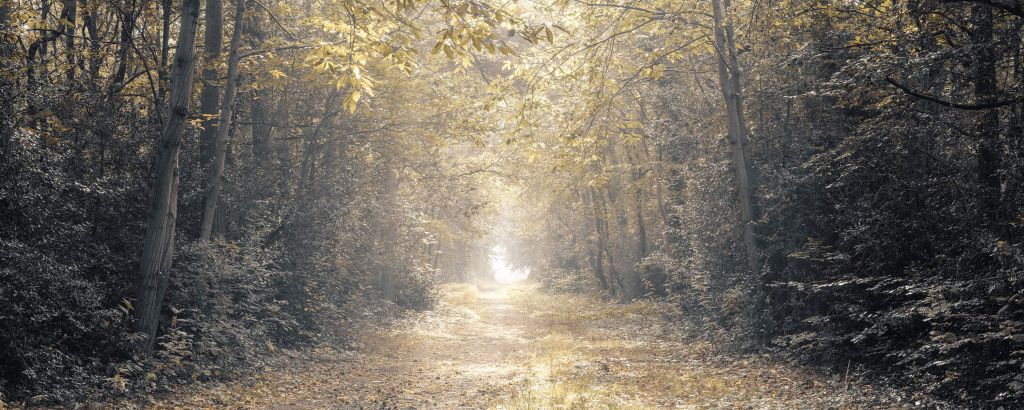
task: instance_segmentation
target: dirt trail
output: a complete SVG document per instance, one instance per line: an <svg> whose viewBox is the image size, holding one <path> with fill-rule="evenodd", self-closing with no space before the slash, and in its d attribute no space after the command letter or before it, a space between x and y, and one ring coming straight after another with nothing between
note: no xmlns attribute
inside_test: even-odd
<svg viewBox="0 0 1024 410"><path fill-rule="evenodd" d="M764 356L743 356L718 353L709 343L688 340L657 313L665 307L652 303L612 304L589 297L545 294L525 285L514 287L446 285L443 303L436 309L405 318L387 329L361 334L357 353L328 351L295 358L294 363L231 384L202 387L167 398L155 407L175 408L390 409L423 408L587 409L600 408L893 408L913 402L844 378L824 376L802 368L776 362Z"/></svg>

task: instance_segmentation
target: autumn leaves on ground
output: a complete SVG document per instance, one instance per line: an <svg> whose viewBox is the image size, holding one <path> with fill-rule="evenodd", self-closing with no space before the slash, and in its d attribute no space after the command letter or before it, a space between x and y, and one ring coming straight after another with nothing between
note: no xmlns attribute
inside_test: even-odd
<svg viewBox="0 0 1024 410"><path fill-rule="evenodd" d="M588 296L545 293L533 285L473 285L451 284L443 286L443 300L436 309L409 315L389 325L363 330L349 352L326 348L295 355L251 376L230 383L193 386L176 392L154 403L159 408L203 407L248 408L338 408L399 409L414 408L579 409L602 408L838 408L899 407L913 404L913 400L886 389L875 388L849 376L829 376L762 356L721 352L709 343L686 337L684 330L661 317L665 307L651 302L619 304Z"/></svg>

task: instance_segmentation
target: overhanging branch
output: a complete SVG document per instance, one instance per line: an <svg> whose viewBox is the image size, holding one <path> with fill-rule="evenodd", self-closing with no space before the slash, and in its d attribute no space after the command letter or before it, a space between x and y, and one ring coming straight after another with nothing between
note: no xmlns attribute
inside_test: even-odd
<svg viewBox="0 0 1024 410"><path fill-rule="evenodd" d="M1024 3L1020 0L942 0L943 3L970 2L988 5L989 6L1006 12L1019 17L1024 17Z"/></svg>
<svg viewBox="0 0 1024 410"><path fill-rule="evenodd" d="M885 78L888 83L898 88L908 95L944 106L957 109L966 110L982 110L1002 107L1011 105L1021 102L1018 98L1003 100L992 101L969 104L957 103L944 100L938 97L915 91L891 78Z"/></svg>

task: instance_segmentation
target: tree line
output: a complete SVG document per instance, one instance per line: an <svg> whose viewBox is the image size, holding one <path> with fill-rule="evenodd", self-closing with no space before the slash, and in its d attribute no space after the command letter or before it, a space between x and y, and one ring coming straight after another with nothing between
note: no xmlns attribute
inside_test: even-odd
<svg viewBox="0 0 1024 410"><path fill-rule="evenodd" d="M68 404L107 395L137 397L181 383L231 376L279 348L344 342L351 324L388 310L429 307L435 281L458 279L470 268L487 262L483 242L487 198L478 181L489 175L487 160L469 155L483 126L470 115L477 102L463 97L487 86L468 68L470 59L512 53L513 42L540 42L545 27L530 25L502 7L478 1L79 0L4 0L0 9L0 83L2 155L0 175L0 401Z"/></svg>
<svg viewBox="0 0 1024 410"><path fill-rule="evenodd" d="M958 403L1012 407L1024 398L1024 255L1021 244L1024 113L1021 101L1023 4L1006 0L683 0L489 2L477 0L115 0L2 0L0 9L0 329L0 400L67 403L109 395L136 396L190 381L227 377L281 348L344 341L349 326L392 310L429 307L435 281L463 279L486 271L489 247L499 242L549 290L598 290L621 303L649 297L673 303L692 333L726 348L766 350L800 360L864 372Z"/></svg>
<svg viewBox="0 0 1024 410"><path fill-rule="evenodd" d="M535 269L550 286L566 289L595 286L621 301L650 297L676 302L696 333L733 348L770 350L815 363L868 372L946 399L990 407L1019 403L1024 393L1021 322L1024 318L1022 231L1022 78L1022 6L1020 2L923 0L909 1L647 1L564 1L555 23L577 36L525 57L517 75L527 96L518 104L516 133L521 161L532 165L517 222L519 264L542 261L546 269Z"/></svg>

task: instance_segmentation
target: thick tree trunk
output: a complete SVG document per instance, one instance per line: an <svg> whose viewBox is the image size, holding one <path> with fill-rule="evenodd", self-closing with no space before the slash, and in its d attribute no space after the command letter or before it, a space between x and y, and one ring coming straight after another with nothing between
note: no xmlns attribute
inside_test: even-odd
<svg viewBox="0 0 1024 410"><path fill-rule="evenodd" d="M252 134L252 153L256 161L256 168L262 174L270 158L274 128L279 119L278 114L281 110L274 111L271 105L273 94L271 89L261 87L252 91L251 110ZM263 27L266 11L261 6L249 11L250 16L245 25L245 31L249 47L254 50L262 48L267 36ZM263 181L258 181L261 185Z"/></svg>
<svg viewBox="0 0 1024 410"><path fill-rule="evenodd" d="M217 68L222 53L223 31L223 0L207 0L205 12L204 55L202 77L202 88L200 96L200 112L203 117L201 124L202 128L200 135L200 160L204 167L212 163L213 153L218 130L220 96L219 75ZM210 169L206 169L207 175Z"/></svg>
<svg viewBox="0 0 1024 410"><path fill-rule="evenodd" d="M253 98L251 107L253 143L252 148L253 155L257 162L257 166L261 168L269 161L273 137L273 130L275 121L277 120L276 115L272 115L269 102L271 95L270 90L264 89L260 89L253 92Z"/></svg>
<svg viewBox="0 0 1024 410"><path fill-rule="evenodd" d="M178 164L182 134L189 115L189 104L193 88L195 57L195 42L200 0L183 0L180 31L178 37L171 80L172 85L167 120L161 136L160 151L154 168L155 178L148 207L147 224L140 261L139 274L139 295L135 305L136 330L147 335L144 350L150 352L155 341L164 294L168 283L173 255L178 191Z"/></svg>
<svg viewBox="0 0 1024 410"><path fill-rule="evenodd" d="M212 159L208 172L207 192L204 203L204 210L201 224L200 241L208 241L212 233L213 227L222 188L228 136L233 111L234 101L238 72L240 39L243 25L245 1L238 1L236 5L236 18L230 46L228 71L221 109Z"/></svg>
<svg viewBox="0 0 1024 410"><path fill-rule="evenodd" d="M980 193L978 197L979 205L979 216L983 224L992 224L1000 228L1005 224L1001 203L1001 191L1000 118L998 109L988 109L983 113L978 125L977 166L976 170ZM993 18L992 9L989 5L976 4L971 7L971 18L973 26L970 36L977 53L972 65L974 69L974 93L976 101L989 101L999 94L996 73L996 60L993 39Z"/></svg>
<svg viewBox="0 0 1024 410"><path fill-rule="evenodd" d="M754 223L756 219L753 194L754 186L749 160L747 144L747 131L743 108L741 81L741 74L735 46L732 23L723 15L730 6L730 0L712 0L715 44L718 58L718 71L721 90L726 103L729 139L732 152L737 184L737 190L743 228L743 240L746 248L748 267L751 275L757 275L760 269L759 252L754 233Z"/></svg>

